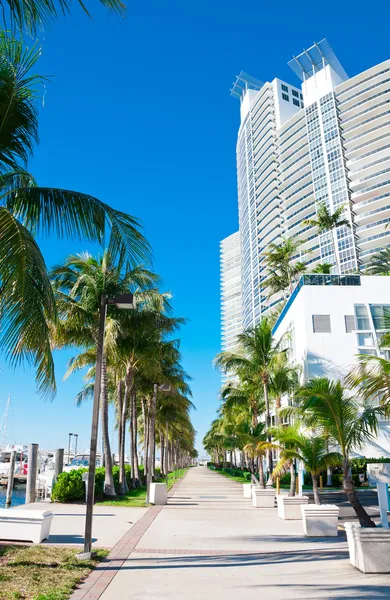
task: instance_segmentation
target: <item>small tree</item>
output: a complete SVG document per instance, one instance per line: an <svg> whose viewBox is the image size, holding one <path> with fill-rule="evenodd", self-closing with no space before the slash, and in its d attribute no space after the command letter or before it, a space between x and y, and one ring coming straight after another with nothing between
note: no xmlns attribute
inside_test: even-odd
<svg viewBox="0 0 390 600"><path fill-rule="evenodd" d="M316 266L313 270L312 273L319 274L324 274L328 275L331 274L331 270L333 265L330 263L325 262Z"/></svg>
<svg viewBox="0 0 390 600"><path fill-rule="evenodd" d="M281 243L277 244L271 243L268 247L268 251L265 253L268 276L266 282L270 290L270 296L281 291L285 299L287 293L291 294L294 286L302 275L307 271L307 263L302 260L293 262L299 248L304 243L297 238L282 238Z"/></svg>
<svg viewBox="0 0 390 600"><path fill-rule="evenodd" d="M316 227L319 234L329 232L333 249L336 264L338 268L339 274L341 274L341 270L334 236L334 232L339 228L343 226L350 228L351 226L349 220L344 217L343 216L345 210L343 206L339 207L332 214L324 201L317 204L317 216L313 219L308 219L304 221L304 224Z"/></svg>
<svg viewBox="0 0 390 600"><path fill-rule="evenodd" d="M310 424L314 425L332 438L338 444L342 457L343 485L345 493L355 512L361 525L365 527L376 527L374 523L365 510L358 499L351 475L351 467L350 458L351 452L359 450L366 441L374 439L377 433L378 425L378 416L386 413L386 408L368 406L363 403L338 381L335 382L326 378L318 378L310 381L299 389L295 395L301 400L301 413L311 420Z"/></svg>
<svg viewBox="0 0 390 600"><path fill-rule="evenodd" d="M390 276L390 247L384 247L378 251L371 257L370 262L368 266L368 274L371 275Z"/></svg>
<svg viewBox="0 0 390 600"><path fill-rule="evenodd" d="M284 469L286 464L290 465L293 459L300 460L306 471L310 473L312 477L314 498L315 504L321 504L318 488L318 476L330 466L335 466L341 464L342 460L341 454L336 452L328 452L326 442L324 438L317 436L307 436L301 433L297 433L292 429L285 439L286 446L291 446L291 448L285 447L281 452L280 459L275 469L273 474L277 475Z"/></svg>

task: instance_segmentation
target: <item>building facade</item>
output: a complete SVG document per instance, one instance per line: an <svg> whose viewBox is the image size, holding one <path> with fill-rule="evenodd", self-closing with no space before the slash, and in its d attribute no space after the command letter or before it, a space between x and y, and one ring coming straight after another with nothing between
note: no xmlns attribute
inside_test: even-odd
<svg viewBox="0 0 390 600"><path fill-rule="evenodd" d="M298 87L276 78L272 83L263 83L243 73L238 77L231 92L240 98L240 124L237 142L237 172L241 260L242 328L253 326L279 302L280 296L271 296L267 285L266 250L270 243L279 243L283 237L298 236L303 243L295 260L300 259L303 253L310 269L323 262L333 264L333 273L346 274L364 270L373 253L390 242L390 152L390 59L352 78L348 77L326 40L322 40L288 63L301 81ZM318 234L316 229L305 224L305 220L315 217L319 203L325 203L331 212L342 206L350 226L339 227L336 232Z"/></svg>
<svg viewBox="0 0 390 600"><path fill-rule="evenodd" d="M221 296L221 318L222 340L222 351L231 351L235 348L237 335L242 332L241 273L241 266L240 233L236 232L223 240L220 245Z"/></svg>
<svg viewBox="0 0 390 600"><path fill-rule="evenodd" d="M367 354L388 357L389 350L381 349L381 338L386 329L388 312L390 308L390 278L374 276L344 275L340 277L336 275L327 276L310 274L302 277L294 292L287 302L273 329L273 333L277 341L282 339L287 349L291 363L300 366L302 380L307 381L316 377L325 377L341 381L356 363L358 354ZM384 419L380 424L380 431L377 439L361 450L364 456L390 456L390 422Z"/></svg>

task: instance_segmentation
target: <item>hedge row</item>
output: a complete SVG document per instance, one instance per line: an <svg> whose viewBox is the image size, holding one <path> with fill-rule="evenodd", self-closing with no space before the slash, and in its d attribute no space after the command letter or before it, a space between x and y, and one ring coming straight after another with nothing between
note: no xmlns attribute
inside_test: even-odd
<svg viewBox="0 0 390 600"><path fill-rule="evenodd" d="M390 458L381 457L379 458L365 458L351 459L352 477L355 486L360 487L362 483L359 478L359 474L365 474L366 476L367 464L378 463L390 463ZM217 466L209 461L208 466L210 469L219 471L230 475L234 477L243 477L249 481L251 480L251 473L238 467L234 468ZM343 483L343 478L341 468L334 468L332 475L332 487L342 487ZM290 472L286 472L280 479L280 484L289 485L291 480ZM307 485L312 485L312 479L310 473L305 473L304 478L304 483ZM323 473L324 481L327 473ZM254 474L258 479L258 473Z"/></svg>
<svg viewBox="0 0 390 600"><path fill-rule="evenodd" d="M81 502L85 501L85 485L82 479L83 473L87 472L88 468L81 468L61 473L58 477L52 492L52 500L63 503L76 502ZM104 482L105 474L105 467L97 467L95 477L95 500L99 500L103 499ZM113 475L116 492L119 486L119 466L113 466ZM125 465L126 478L129 488L131 484L131 466ZM143 466L139 466L141 484L145 484L144 470ZM161 471L156 468L156 476L159 477Z"/></svg>

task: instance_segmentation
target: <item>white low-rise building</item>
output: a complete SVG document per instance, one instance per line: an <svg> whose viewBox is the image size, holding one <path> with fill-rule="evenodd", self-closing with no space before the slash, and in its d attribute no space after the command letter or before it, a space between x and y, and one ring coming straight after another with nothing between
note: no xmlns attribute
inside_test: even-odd
<svg viewBox="0 0 390 600"><path fill-rule="evenodd" d="M385 329L384 316L390 308L390 277L347 275L316 275L312 274L303 276L280 315L273 329L274 336L278 340L283 336L289 351L289 356L292 363L301 366L303 381L318 377L325 377L342 380L349 371L357 362L357 354L368 354L385 356L386 352L379 344ZM362 454L372 457L390 456L390 422L382 421L377 441L370 444L362 450Z"/></svg>

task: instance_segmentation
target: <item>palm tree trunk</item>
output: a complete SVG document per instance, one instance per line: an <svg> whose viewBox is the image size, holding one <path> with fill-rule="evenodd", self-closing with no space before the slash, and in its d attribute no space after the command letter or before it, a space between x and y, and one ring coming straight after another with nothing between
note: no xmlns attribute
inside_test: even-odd
<svg viewBox="0 0 390 600"><path fill-rule="evenodd" d="M169 470L169 424L167 420L166 422L165 439L166 443L166 447L165 466L165 475L168 476Z"/></svg>
<svg viewBox="0 0 390 600"><path fill-rule="evenodd" d="M265 489L264 468L263 465L263 461L262 457L259 457L259 484L260 488Z"/></svg>
<svg viewBox="0 0 390 600"><path fill-rule="evenodd" d="M103 352L102 363L101 401L102 432L102 437L104 446L105 468L104 495L109 496L116 496L112 470L112 456L110 446L109 435L108 412L108 398L107 375L106 355Z"/></svg>
<svg viewBox="0 0 390 600"><path fill-rule="evenodd" d="M268 431L271 426L270 406L269 402L268 385L266 381L263 382L264 397L266 408L266 424ZM267 487L273 487L272 476L273 467L272 450L270 447L267 451L269 475L267 483ZM267 437L268 442L271 443L272 439L270 434L268 434Z"/></svg>
<svg viewBox="0 0 390 600"><path fill-rule="evenodd" d="M361 504L357 496L356 490L350 473L350 464L348 459L344 459L343 464L343 487L347 497L355 512L357 516L362 527L376 527L375 523L370 517L365 510Z"/></svg>
<svg viewBox="0 0 390 600"><path fill-rule="evenodd" d="M124 384L123 380L119 380L117 388L117 407L119 419L118 428L118 441L119 463L119 475L118 494L122 495L126 493L125 484L124 486L125 476L125 441L123 423L123 410L124 396L123 392Z"/></svg>
<svg viewBox="0 0 390 600"><path fill-rule="evenodd" d="M129 404L130 420L130 429L129 427L130 435L130 453L131 475L131 483L133 488L136 488L135 475L134 449L134 429L133 424L134 426L133 395L133 391L131 387L130 392Z"/></svg>
<svg viewBox="0 0 390 600"><path fill-rule="evenodd" d="M166 458L166 451L165 438L164 434L161 429L159 434L160 442L160 447L161 465L160 470L161 476L165 476L166 474L165 466Z"/></svg>
<svg viewBox="0 0 390 600"><path fill-rule="evenodd" d="M318 505L321 504L319 492L318 487L318 476L312 474L313 490L314 499L314 503Z"/></svg>
<svg viewBox="0 0 390 600"><path fill-rule="evenodd" d="M295 497L296 487L296 475L294 462L295 461L291 460L290 467L290 486L289 497Z"/></svg>
<svg viewBox="0 0 390 600"><path fill-rule="evenodd" d="M145 398L141 398L142 416L143 420L144 438L144 474L146 478L148 460L148 445L149 439L148 426L148 422L146 402Z"/></svg>
<svg viewBox="0 0 390 600"><path fill-rule="evenodd" d="M258 413L257 406L255 401L254 400L251 404L252 420L252 427L255 429L257 427L258 423Z"/></svg>
<svg viewBox="0 0 390 600"><path fill-rule="evenodd" d="M281 397L279 396L275 398L275 426L278 426L280 419L279 421L278 411L280 410L281 406Z"/></svg>
<svg viewBox="0 0 390 600"><path fill-rule="evenodd" d="M125 382L124 397L122 406L121 423L122 433L121 454L119 468L120 468L119 475L119 486L122 494L126 494L129 490L126 477L125 466L126 440L126 427L128 416L129 405L131 389L133 384L133 371L129 366L126 371Z"/></svg>
<svg viewBox="0 0 390 600"><path fill-rule="evenodd" d="M153 394L151 400L149 414L149 456L148 461L147 482L148 496L150 491L150 485L154 476L155 468L155 425L156 409L157 399L158 385L154 383L153 390Z"/></svg>
<svg viewBox="0 0 390 600"><path fill-rule="evenodd" d="M132 394L133 406L133 433L134 455L134 478L136 487L139 487L140 483L139 467L138 454L138 418L137 401L136 390L133 384Z"/></svg>

